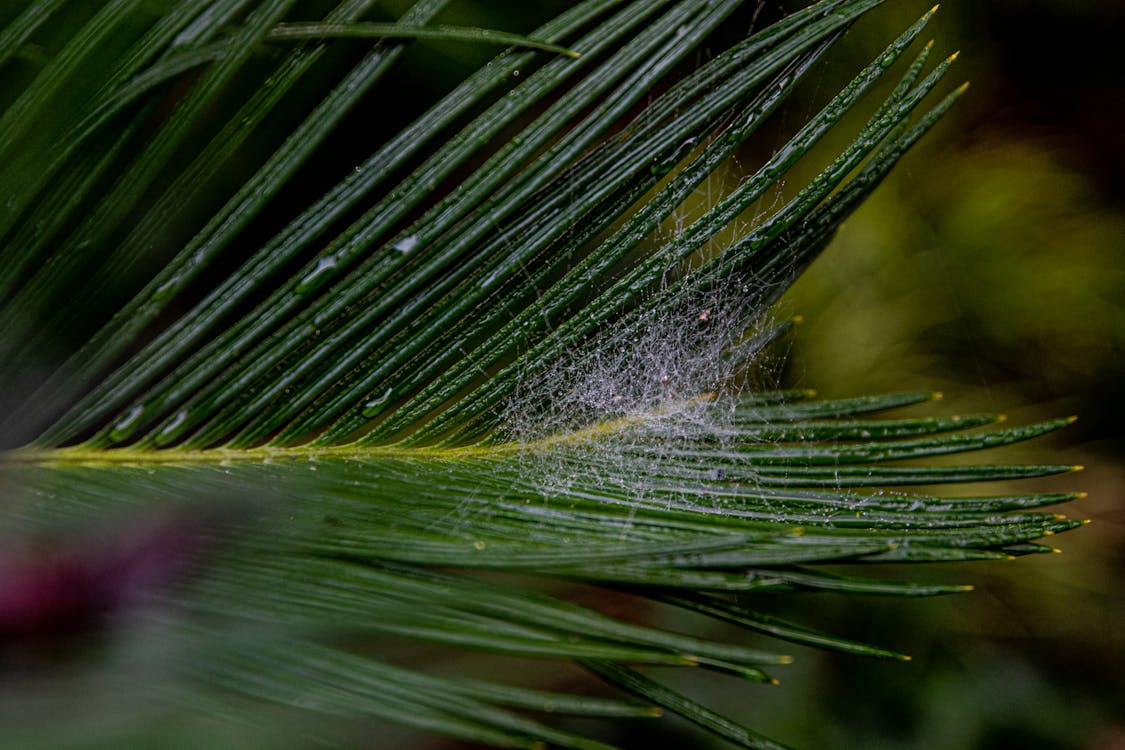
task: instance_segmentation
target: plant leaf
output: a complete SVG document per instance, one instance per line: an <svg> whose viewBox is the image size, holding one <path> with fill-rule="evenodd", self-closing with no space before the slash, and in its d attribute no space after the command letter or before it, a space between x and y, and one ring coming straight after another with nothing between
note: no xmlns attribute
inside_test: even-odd
<svg viewBox="0 0 1125 750"><path fill-rule="evenodd" d="M987 560L1051 551L1035 540L1079 525L1042 508L1074 497L1064 493L955 497L879 488L1029 478L1076 469L1057 465L926 463L922 460L1008 446L1058 430L1071 419L1008 428L997 415L874 417L930 401L936 394L898 393L819 401L809 391L748 391L739 384L788 326L770 321L769 307L890 169L963 93L963 86L930 105L954 58L930 66L927 43L861 117L861 104L916 43L934 11L914 23L732 189L702 209L692 201L830 53L834 41L880 0L822 0L750 35L693 67L684 63L739 11L739 0L585 0L528 35L437 24L446 0L419 0L395 22L371 21L371 1L344 0L311 21L293 0L117 1L81 12L59 3L28 3L0 34L0 66L10 63L42 28L64 40L0 115L0 276L1 382L12 400L0 465L0 635L16 645L47 631L119 628L117 653L148 653L143 680L112 655L92 659L91 678L251 722L272 704L289 716L368 717L497 747L609 747L521 711L648 721L668 709L746 748L782 747L633 670L630 666L697 667L763 684L792 659L768 646L726 642L612 613L611 601L700 615L786 641L881 659L908 659L891 648L849 641L764 614L756 597L792 592L903 596L958 594L970 586L836 574L830 565ZM340 138L395 76L410 76L406 40L425 38L512 46L371 144ZM585 670L575 694L493 675L481 680L407 663L406 652L485 653ZM594 677L640 696L642 703L592 695ZM824 136L854 127L854 137L836 153L822 154ZM813 179L790 190L796 165L816 160ZM328 40L351 36L378 40L363 50ZM332 740L331 721L312 732Z"/></svg>
<svg viewBox="0 0 1125 750"><path fill-rule="evenodd" d="M295 40L341 38L384 38L453 40L516 46L553 52L577 59L581 53L548 42L496 30L443 25L427 26L408 26L396 24L364 23L342 24L302 24L289 23L277 25L269 34L271 40Z"/></svg>

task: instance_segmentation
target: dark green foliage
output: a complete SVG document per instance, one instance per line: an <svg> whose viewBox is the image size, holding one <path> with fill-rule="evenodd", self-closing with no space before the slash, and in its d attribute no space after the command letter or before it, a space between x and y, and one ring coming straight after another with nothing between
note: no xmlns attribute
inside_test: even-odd
<svg viewBox="0 0 1125 750"><path fill-rule="evenodd" d="M622 620L566 599L580 585L707 616L784 640L878 658L905 658L884 647L849 641L753 610L750 596L791 590L921 597L967 590L965 586L838 575L825 563L983 561L1049 550L1033 541L1077 524L1040 509L1070 495L940 497L870 488L1019 479L1069 471L1073 466L920 464L913 460L1009 445L1062 427L1068 420L1002 429L996 416L871 418L868 414L927 402L932 394L908 393L826 401L805 392L752 390L738 384L784 327L769 322L770 306L898 160L952 106L963 87L929 105L953 58L928 68L928 44L880 90L881 77L910 50L933 12L919 19L732 190L671 236L665 228L800 84L849 25L879 0L823 0L690 66L691 54L738 11L739 0L586 0L527 36L439 24L445 0L419 0L401 18L380 20L372 2L347 0L310 22L310 6L294 1L120 2L95 10L32 2L0 34L0 65L31 64L34 73L0 84L0 327L1 377L12 403L4 440L27 444L4 455L4 535L18 550L50 549L51 565L97 572L107 581L64 600L0 612L0 628L17 640L43 627L136 608L169 655L155 679L173 700L250 718L268 704L323 716L371 716L498 747L606 747L509 709L633 719L671 710L746 748L781 747L625 666L695 666L763 683L789 656ZM380 142L332 142L391 83L413 40L514 44L412 118L379 131ZM387 638L576 663L645 702L564 694L426 673L379 651ZM782 185L797 163L877 89L881 97L849 145L785 200ZM723 233L772 194L778 202L727 243ZM11 557L11 584L36 583L37 565ZM57 22L56 43L36 59L34 39ZM86 550L91 533L109 538L108 552Z"/></svg>

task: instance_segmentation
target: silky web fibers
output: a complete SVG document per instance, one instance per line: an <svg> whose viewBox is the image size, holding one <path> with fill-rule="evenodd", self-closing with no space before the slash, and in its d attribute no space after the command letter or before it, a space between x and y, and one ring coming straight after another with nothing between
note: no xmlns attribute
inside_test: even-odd
<svg viewBox="0 0 1125 750"><path fill-rule="evenodd" d="M742 279L732 277L721 283L657 293L642 308L588 340L580 349L525 379L505 409L505 439L524 446L519 458L522 481L542 500L578 496L632 506L706 503L712 511L714 507L699 490L701 486L724 478L702 460L684 463L683 457L748 442L749 437L733 425L739 392L749 383L761 384L773 380L772 362L764 350L771 338L764 333L775 328L760 307L761 294Z"/></svg>
<svg viewBox="0 0 1125 750"><path fill-rule="evenodd" d="M610 322L544 369L533 361L501 411L501 440L528 443L613 420L628 419L637 429L646 425L693 421L696 411L717 412L714 403L701 410L701 396L731 393L738 378L752 377L760 382L771 382L769 368L751 342L772 326L764 312L784 279L757 279L715 270L718 255L766 220L784 199L784 180L780 182L745 215L715 234L684 262L669 258L663 281L631 312ZM671 245L693 224L701 219L732 187L726 183L747 173L735 156L727 167L711 174L690 198L669 215L654 240L660 245ZM658 257L667 247L656 250Z"/></svg>
<svg viewBox="0 0 1125 750"><path fill-rule="evenodd" d="M728 459L737 452L723 449L757 440L734 424L740 392L777 385L776 360L765 351L777 326L767 310L791 279L789 273L773 274L768 279L720 270L722 253L769 219L786 200L785 181L779 179L768 193L680 263L669 257L665 280L636 309L586 337L571 351L544 367L533 362L502 409L499 441L521 445L520 474L531 493L546 500L582 494L628 505L681 503L714 505L699 488L722 478L701 459L684 462L684 455L700 456L709 451L722 451ZM732 190L730 183L752 173L733 156L726 166L711 174L665 221L655 240L658 256ZM743 477L754 473L746 466ZM707 147L703 139L695 150Z"/></svg>

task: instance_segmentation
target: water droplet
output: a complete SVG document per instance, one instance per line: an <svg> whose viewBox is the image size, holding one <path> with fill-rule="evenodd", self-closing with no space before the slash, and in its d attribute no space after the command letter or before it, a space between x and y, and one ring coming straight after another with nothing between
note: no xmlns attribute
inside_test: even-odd
<svg viewBox="0 0 1125 750"><path fill-rule="evenodd" d="M178 412L172 420L162 428L156 436L155 441L158 446L165 446L174 441L181 433L188 416L188 412L186 409Z"/></svg>
<svg viewBox="0 0 1125 750"><path fill-rule="evenodd" d="M392 394L392 388L388 387L380 396L372 398L366 402L362 411L362 415L366 418L372 418L378 415L382 410L384 406L389 400Z"/></svg>
<svg viewBox="0 0 1125 750"><path fill-rule="evenodd" d="M332 271L338 267L338 261L335 255L330 255L318 259L317 263L313 270L298 282L295 291L300 294L306 293L316 287L325 280L330 277Z"/></svg>
<svg viewBox="0 0 1125 750"><path fill-rule="evenodd" d="M695 146L697 142L697 138L691 137L683 141L676 149L675 153L667 159L653 164L652 169L653 176L661 176L671 171L681 159L689 153Z"/></svg>
<svg viewBox="0 0 1125 750"><path fill-rule="evenodd" d="M163 283L154 291L150 297L151 301L159 301L173 291L180 277L176 276Z"/></svg>
<svg viewBox="0 0 1125 750"><path fill-rule="evenodd" d="M477 282L477 286L482 290L486 290L493 286L502 275L503 273L503 268L497 267L492 270L486 277Z"/></svg>
<svg viewBox="0 0 1125 750"><path fill-rule="evenodd" d="M393 246L396 250L404 254L413 251L419 243L419 238L415 235L409 235L396 241Z"/></svg>
<svg viewBox="0 0 1125 750"><path fill-rule="evenodd" d="M145 411L145 407L139 404L133 406L118 422L114 424L109 436L111 441L116 443L128 439L133 433L138 425L140 419Z"/></svg>

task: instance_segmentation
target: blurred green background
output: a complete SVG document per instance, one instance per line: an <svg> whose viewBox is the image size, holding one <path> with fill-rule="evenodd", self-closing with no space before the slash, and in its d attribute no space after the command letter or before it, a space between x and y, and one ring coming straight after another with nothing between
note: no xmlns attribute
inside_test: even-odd
<svg viewBox="0 0 1125 750"><path fill-rule="evenodd" d="M1046 489L1082 489L1090 495L1064 510L1093 524L1051 541L1065 553L945 571L944 578L977 584L975 594L925 602L786 601L785 614L908 651L915 659L908 665L884 665L802 652L796 669L769 696L721 700L768 733L805 748L1061 749L1120 750L1125 746L1125 477L1122 464L1125 355L1125 89L1119 45L1125 31L1125 4L1112 0L963 0L944 3L932 27L939 54L962 50L957 69L973 86L957 108L905 161L784 299L784 311L803 314L807 323L794 334L783 378L786 385L815 387L828 396L897 389L935 389L946 393L942 410L1007 412L1015 423L1071 413L1081 417L1074 427L1004 455L1085 465L1086 472L1037 484ZM927 7L927 2L889 2L843 40L837 59L857 64ZM838 85L834 70L825 74L824 87Z"/></svg>

